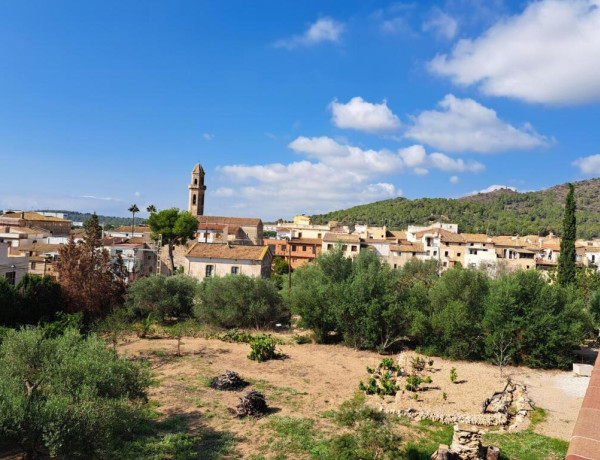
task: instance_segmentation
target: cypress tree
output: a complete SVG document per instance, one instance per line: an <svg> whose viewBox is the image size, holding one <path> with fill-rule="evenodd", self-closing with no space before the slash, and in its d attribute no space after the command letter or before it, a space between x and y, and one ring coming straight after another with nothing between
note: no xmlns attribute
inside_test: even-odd
<svg viewBox="0 0 600 460"><path fill-rule="evenodd" d="M575 247L576 235L576 225L574 187L572 184L568 184L569 188L565 201L565 207L563 219L563 226L562 237L560 247L560 254L558 264L558 281L560 285L565 286L575 283L576 274L575 271L576 251Z"/></svg>

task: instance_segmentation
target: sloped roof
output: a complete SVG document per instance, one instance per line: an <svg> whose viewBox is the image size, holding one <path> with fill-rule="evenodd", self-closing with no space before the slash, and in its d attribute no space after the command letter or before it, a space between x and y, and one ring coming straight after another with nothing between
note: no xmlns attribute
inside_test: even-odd
<svg viewBox="0 0 600 460"><path fill-rule="evenodd" d="M465 242L469 243L473 242L474 243L493 243L493 239L487 235L485 234L484 234L462 233L461 235L463 238Z"/></svg>
<svg viewBox="0 0 600 460"><path fill-rule="evenodd" d="M14 219L24 219L30 221L56 222L69 223L72 221L56 217L46 216L33 212L23 212L25 213L17 212L11 212L1 215L0 217Z"/></svg>
<svg viewBox="0 0 600 460"><path fill-rule="evenodd" d="M132 227L129 225L124 225L122 226L116 227L115 229L111 230L106 230L106 233L116 232L121 233L131 233ZM133 233L142 233L146 232L147 233L151 232L151 230L149 226L134 226L133 229L134 229Z"/></svg>
<svg viewBox="0 0 600 460"><path fill-rule="evenodd" d="M245 226L257 226L263 223L260 218L233 217L223 216L208 216L204 215L202 216L197 216L197 218L199 225L210 224L221 224Z"/></svg>
<svg viewBox="0 0 600 460"><path fill-rule="evenodd" d="M59 248L64 245L60 244L35 243L30 246L26 248L18 248L22 252L34 252L39 253L54 252L58 252Z"/></svg>
<svg viewBox="0 0 600 460"><path fill-rule="evenodd" d="M263 260L269 250L268 246L233 245L225 244L195 243L186 253L185 258L200 258L223 259L244 260L259 261Z"/></svg>
<svg viewBox="0 0 600 460"><path fill-rule="evenodd" d="M424 247L422 243L408 243L410 244L392 245L390 246L390 250L398 252L414 252L421 253L425 252Z"/></svg>
<svg viewBox="0 0 600 460"><path fill-rule="evenodd" d="M360 238L358 235L354 235L328 232L323 236L323 242L330 242L355 243L360 244Z"/></svg>

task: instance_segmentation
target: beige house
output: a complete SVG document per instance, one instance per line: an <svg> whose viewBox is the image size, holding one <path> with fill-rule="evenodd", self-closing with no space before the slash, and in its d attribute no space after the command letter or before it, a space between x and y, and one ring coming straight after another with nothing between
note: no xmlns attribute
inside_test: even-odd
<svg viewBox="0 0 600 460"><path fill-rule="evenodd" d="M391 267L396 269L401 268L404 264L413 259L423 260L430 259L422 243L415 243L405 242L405 243L390 245L390 253L387 260Z"/></svg>
<svg viewBox="0 0 600 460"><path fill-rule="evenodd" d="M345 256L354 258L358 256L361 246L361 241L359 235L353 235L329 232L323 237L322 252L324 253L334 249L337 245L341 245L342 250Z"/></svg>
<svg viewBox="0 0 600 460"><path fill-rule="evenodd" d="M210 238L212 242L219 243L231 242L237 245L263 245L263 221L259 218L234 217L218 216L197 216L198 226L197 241L202 242Z"/></svg>
<svg viewBox="0 0 600 460"><path fill-rule="evenodd" d="M195 242L185 254L186 264L185 273L202 281L205 277L243 274L247 276L269 278L271 271L271 264L273 256L268 246L260 246L201 243Z"/></svg>
<svg viewBox="0 0 600 460"><path fill-rule="evenodd" d="M0 215L0 227L4 226L32 228L47 230L52 236L68 236L70 232L72 223L70 220L51 216L45 216L41 214L33 212L11 212Z"/></svg>
<svg viewBox="0 0 600 460"><path fill-rule="evenodd" d="M24 275L28 272L29 266L29 256L26 254L15 255L11 250L10 243L2 242L0 245L0 277L6 278L11 285L16 286L21 280Z"/></svg>

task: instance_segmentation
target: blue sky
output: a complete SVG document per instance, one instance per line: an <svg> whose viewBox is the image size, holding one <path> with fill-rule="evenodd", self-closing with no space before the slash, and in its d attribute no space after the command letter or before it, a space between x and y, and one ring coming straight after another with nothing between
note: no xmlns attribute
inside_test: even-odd
<svg viewBox="0 0 600 460"><path fill-rule="evenodd" d="M185 208L191 168L200 161L207 173L206 213L224 215L257 216L267 219L322 212L392 197L458 197L496 185L532 190L600 175L599 123L600 105L600 0L539 1L451 0L435 2L323 1L101 1L1 1L0 13L0 208L59 208L126 216L129 205Z"/></svg>

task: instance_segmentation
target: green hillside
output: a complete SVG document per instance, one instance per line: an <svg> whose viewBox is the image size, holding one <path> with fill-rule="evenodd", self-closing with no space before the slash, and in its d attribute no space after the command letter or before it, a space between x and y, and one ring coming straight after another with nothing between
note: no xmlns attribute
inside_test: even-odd
<svg viewBox="0 0 600 460"><path fill-rule="evenodd" d="M410 225L423 225L441 220L458 224L460 232L469 232L512 235L538 234L545 235L551 232L560 235L564 199L568 185L564 184L536 192L519 193L509 190L501 190L485 194L478 194L457 199L427 198L411 200L404 198L391 199L310 217L314 223L323 223L333 220L345 223L368 223L379 226L385 223L392 229L403 229ZM600 237L600 179L592 179L574 183L576 189L578 236L584 238Z"/></svg>
<svg viewBox="0 0 600 460"><path fill-rule="evenodd" d="M132 221L131 216L127 217L119 217L98 215L99 220L100 224L105 224L106 228L112 228L121 226L126 225L131 225ZM64 213L68 215L68 219L74 222L84 222L89 219L93 215L90 213L82 213L74 211L58 210L43 210L41 211L60 212ZM146 223L146 219L140 218L137 214L135 219L136 225L141 225Z"/></svg>

